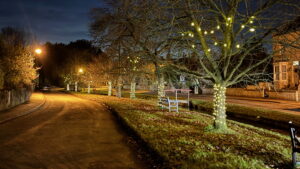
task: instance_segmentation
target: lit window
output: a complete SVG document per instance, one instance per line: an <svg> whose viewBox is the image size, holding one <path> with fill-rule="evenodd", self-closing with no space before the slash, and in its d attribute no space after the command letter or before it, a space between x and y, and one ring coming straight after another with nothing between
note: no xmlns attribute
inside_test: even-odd
<svg viewBox="0 0 300 169"><path fill-rule="evenodd" d="M286 65L282 65L281 69L282 67L282 80L286 80L287 78L287 72Z"/></svg>
<svg viewBox="0 0 300 169"><path fill-rule="evenodd" d="M275 80L279 80L279 66L275 66Z"/></svg>

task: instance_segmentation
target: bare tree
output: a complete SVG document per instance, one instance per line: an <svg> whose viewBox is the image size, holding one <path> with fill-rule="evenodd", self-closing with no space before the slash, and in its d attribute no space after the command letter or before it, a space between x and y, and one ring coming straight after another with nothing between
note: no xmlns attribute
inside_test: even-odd
<svg viewBox="0 0 300 169"><path fill-rule="evenodd" d="M94 9L93 12L93 23L91 26L91 31L94 38L97 42L101 42L102 45L111 45L115 42L118 41L122 49L121 51L130 50L130 53L138 54L143 61L152 63L155 67L155 72L158 83L158 97L160 98L164 93L164 79L163 74L161 71L161 67L163 64L163 58L167 58L168 54L170 53L172 44L169 38L170 30L171 28L170 17L166 11L161 9L167 4L149 0L143 1L123 0L117 2L113 1L109 1L111 5L112 10Z"/></svg>
<svg viewBox="0 0 300 169"><path fill-rule="evenodd" d="M220 131L227 131L226 116L226 89L227 87L245 80L245 78L256 77L254 70L267 61L271 59L274 54L279 51L273 51L273 54L263 56L257 60L249 55L262 45L272 45L272 36L279 30L280 26L284 24L288 21L293 21L299 14L299 1L287 0L289 1L277 0L261 0L257 1L245 0L228 0L224 1L214 0L185 0L181 1L171 2L176 5L177 12L182 16L186 16L190 19L178 20L178 25L182 25L182 30L178 32L190 47L193 52L197 54L200 63L199 67L205 72L204 78L211 80L214 84L214 108L213 115L215 116L213 129ZM188 31L187 24L190 28Z"/></svg>

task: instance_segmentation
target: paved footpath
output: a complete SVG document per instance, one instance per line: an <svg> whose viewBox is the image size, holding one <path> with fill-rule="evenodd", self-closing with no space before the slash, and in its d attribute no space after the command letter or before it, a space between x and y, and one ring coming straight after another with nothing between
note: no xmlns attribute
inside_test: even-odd
<svg viewBox="0 0 300 169"><path fill-rule="evenodd" d="M265 109L274 110L288 113L300 116L300 102L284 100L275 99L259 98L236 97L233 96L227 96L227 100L226 98L227 103L240 105L248 107L262 108ZM208 100L213 100L213 97L210 95L199 95L191 94L191 98L193 99Z"/></svg>
<svg viewBox="0 0 300 169"><path fill-rule="evenodd" d="M40 108L44 105L46 100L45 99L44 94L39 92L36 92L32 94L32 95L29 102L19 105L10 109L6 110L0 112L0 124L5 123L9 121L14 120L19 117L27 115L32 112Z"/></svg>
<svg viewBox="0 0 300 169"><path fill-rule="evenodd" d="M138 157L138 155L128 142L128 138L119 127L113 115L104 106L92 101L79 98L72 95L57 93L45 93L46 102L41 108L26 115L4 123L0 124L0 169L30 169L34 168L65 169L142 169L149 167ZM17 107L11 110L12 114L16 110L21 108Z"/></svg>

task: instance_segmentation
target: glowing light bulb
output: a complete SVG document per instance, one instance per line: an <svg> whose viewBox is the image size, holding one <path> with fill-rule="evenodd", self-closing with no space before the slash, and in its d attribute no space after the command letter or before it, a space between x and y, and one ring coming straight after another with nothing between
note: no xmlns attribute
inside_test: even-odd
<svg viewBox="0 0 300 169"><path fill-rule="evenodd" d="M244 29L245 27L245 25L241 25L241 28Z"/></svg>
<svg viewBox="0 0 300 169"><path fill-rule="evenodd" d="M250 24L253 24L253 22L254 21L250 20Z"/></svg>
<svg viewBox="0 0 300 169"><path fill-rule="evenodd" d="M212 31L209 33L213 34L214 32L214 30L210 30Z"/></svg>
<svg viewBox="0 0 300 169"><path fill-rule="evenodd" d="M254 32L255 30L255 28L250 28L249 30L250 32Z"/></svg>
<svg viewBox="0 0 300 169"><path fill-rule="evenodd" d="M214 45L218 45L218 43L216 42L214 42Z"/></svg>
<svg viewBox="0 0 300 169"><path fill-rule="evenodd" d="M220 28L219 24L217 27L218 31Z"/></svg>
<svg viewBox="0 0 300 169"><path fill-rule="evenodd" d="M227 47L227 44L225 42L224 47Z"/></svg>
<svg viewBox="0 0 300 169"><path fill-rule="evenodd" d="M197 30L200 31L201 31L201 28L199 26Z"/></svg>
<svg viewBox="0 0 300 169"><path fill-rule="evenodd" d="M207 34L209 32L205 31L204 34Z"/></svg>
<svg viewBox="0 0 300 169"><path fill-rule="evenodd" d="M210 52L212 50L210 48L206 51Z"/></svg>
<svg viewBox="0 0 300 169"><path fill-rule="evenodd" d="M36 54L41 54L42 52L43 51L39 48L38 47L35 51Z"/></svg>
<svg viewBox="0 0 300 169"><path fill-rule="evenodd" d="M195 23L193 22L192 21L191 26L195 26Z"/></svg>
<svg viewBox="0 0 300 169"><path fill-rule="evenodd" d="M227 20L230 21L231 19L231 17L228 17Z"/></svg>
<svg viewBox="0 0 300 169"><path fill-rule="evenodd" d="M180 34L183 36L186 34L182 33Z"/></svg>
<svg viewBox="0 0 300 169"><path fill-rule="evenodd" d="M240 48L240 45L238 44L237 43L236 48Z"/></svg>
<svg viewBox="0 0 300 169"><path fill-rule="evenodd" d="M195 48L195 45L193 43L192 48Z"/></svg>

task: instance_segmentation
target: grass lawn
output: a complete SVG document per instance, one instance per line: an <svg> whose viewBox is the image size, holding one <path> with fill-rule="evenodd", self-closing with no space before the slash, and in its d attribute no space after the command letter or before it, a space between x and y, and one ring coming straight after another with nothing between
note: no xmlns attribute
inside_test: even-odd
<svg viewBox="0 0 300 169"><path fill-rule="evenodd" d="M182 111L179 113L171 113L158 109L154 100L145 100L139 99L131 100L127 98L120 98L103 96L92 94L77 94L77 96L97 101L105 104L114 109L121 118L130 128L134 130L141 139L166 162L164 168L184 168L188 169L213 168L226 168L230 169L237 168L247 168L251 169L266 168L289 168L291 161L291 150L289 137L263 129L228 120L228 125L236 134L222 134L206 132L205 127L212 123L212 116L198 112L188 111Z"/></svg>

